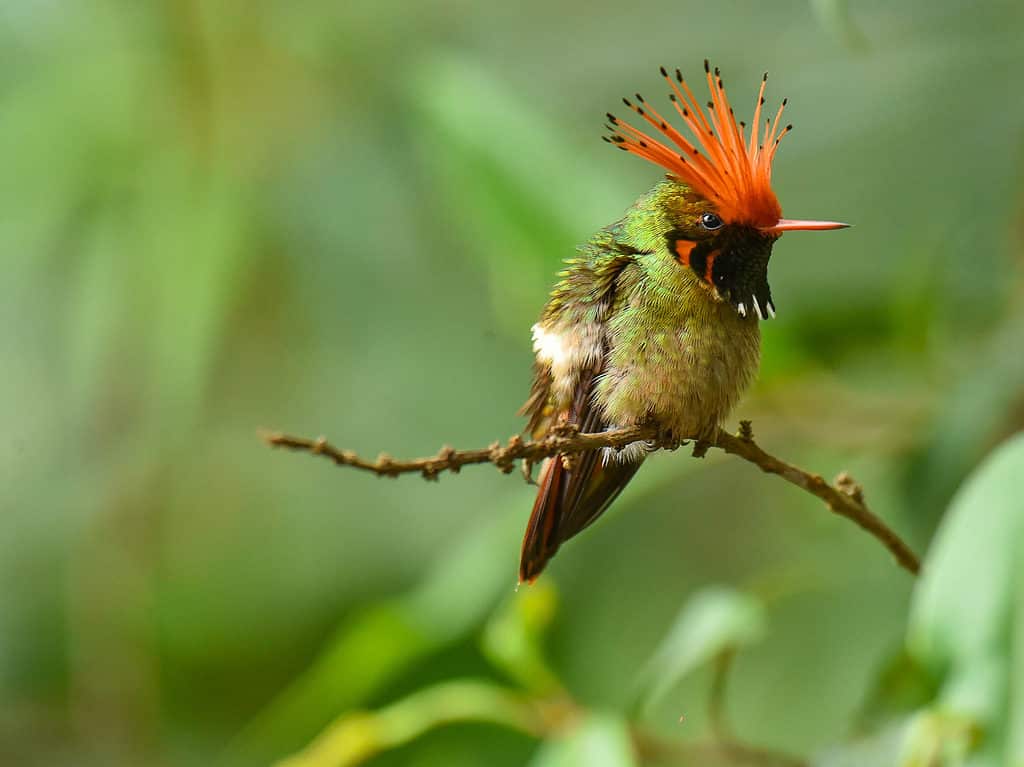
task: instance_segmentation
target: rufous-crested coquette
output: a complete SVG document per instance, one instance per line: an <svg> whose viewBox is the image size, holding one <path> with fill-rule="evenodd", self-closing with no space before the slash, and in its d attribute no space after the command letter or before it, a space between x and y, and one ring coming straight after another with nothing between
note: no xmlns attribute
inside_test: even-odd
<svg viewBox="0 0 1024 767"><path fill-rule="evenodd" d="M719 71L704 63L711 99L704 110L679 72L660 71L671 89L670 98L689 135L679 132L638 94L624 103L656 131L657 139L608 114L609 144L661 166L668 174L616 222L595 234L567 264L534 328L535 374L531 395L521 411L529 417L528 429L537 439L559 425L590 433L641 424L654 424L662 440L690 438L711 440L756 375L760 356L759 321L775 317L776 308L766 275L773 246L785 231L836 229L846 226L838 222L786 220L771 185L772 163L781 139L793 126L780 126L785 100L772 119L761 120L767 74L763 77L750 127L735 120ZM538 493L523 541L519 581L533 582L562 543L586 528L611 504L643 462L649 445L640 441L620 450L604 449L547 459L540 474Z"/></svg>

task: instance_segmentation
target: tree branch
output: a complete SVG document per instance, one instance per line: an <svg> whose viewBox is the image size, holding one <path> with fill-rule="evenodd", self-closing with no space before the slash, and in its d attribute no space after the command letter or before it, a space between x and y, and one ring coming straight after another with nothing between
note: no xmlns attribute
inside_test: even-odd
<svg viewBox="0 0 1024 767"><path fill-rule="evenodd" d="M679 444L662 442L656 427L644 425L594 433L581 433L570 427L557 428L541 439L525 441L516 434L505 443L495 442L486 448L459 451L445 445L435 456L400 461L383 452L374 461L361 457L351 450L339 450L322 437L311 439L276 433L266 433L261 436L268 445L302 451L324 456L338 465L349 466L392 478L407 473L418 473L428 480L436 480L443 471L458 473L463 466L490 462L504 473L512 472L518 459L530 464L558 454L573 454L603 448L621 448L635 441L648 441L653 448L674 449ZM901 538L868 508L859 485L844 472L831 485L819 475L808 472L766 452L754 440L749 421L742 421L739 433L734 435L720 429L711 443L695 441L694 453L701 456L709 446L739 457L759 467L762 471L776 475L822 500L830 511L852 521L885 546L903 568L916 575L920 569L919 558Z"/></svg>

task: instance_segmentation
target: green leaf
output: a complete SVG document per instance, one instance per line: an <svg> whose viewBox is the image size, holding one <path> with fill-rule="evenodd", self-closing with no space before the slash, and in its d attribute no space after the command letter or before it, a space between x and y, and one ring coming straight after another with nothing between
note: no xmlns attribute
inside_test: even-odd
<svg viewBox="0 0 1024 767"><path fill-rule="evenodd" d="M534 708L517 694L488 682L469 680L460 680L445 683L416 692L393 704L377 711L348 713L340 717L302 751L277 763L279 767L351 767L362 763L378 753L401 746L434 728L457 722L488 722L532 733L538 729L538 717Z"/></svg>
<svg viewBox="0 0 1024 767"><path fill-rule="evenodd" d="M400 597L377 603L346 620L310 668L254 718L225 752L223 765L244 765L267 761L268 756L279 756L297 748L340 712L361 705L367 698L429 656L469 633L484 621L505 588L511 591L515 564L510 565L502 555L518 531L519 520L512 515L497 513L494 519L486 521L443 555L435 569L416 587Z"/></svg>
<svg viewBox="0 0 1024 767"><path fill-rule="evenodd" d="M638 764L627 724L624 719L610 714L592 714L584 719L563 738L545 742L531 762L529 767L634 767Z"/></svg>
<svg viewBox="0 0 1024 767"><path fill-rule="evenodd" d="M764 608L761 603L750 595L724 587L709 587L695 594L682 609L668 633L650 660L641 679L641 687L647 690L643 705L647 707L661 698L690 672L726 652L756 643L763 635L765 626Z"/></svg>
<svg viewBox="0 0 1024 767"><path fill-rule="evenodd" d="M977 746L982 734L976 721L969 717L941 711L924 711L911 722L904 740L900 765L904 767L929 767L966 764L970 753ZM972 765L989 765L993 767L1004 764L1001 760L992 760L992 754L980 755L980 759L971 762Z"/></svg>
<svg viewBox="0 0 1024 767"><path fill-rule="evenodd" d="M907 721L902 721L891 724L867 736L827 749L813 759L812 763L813 767L875 767L896 764L899 758L901 747L907 731Z"/></svg>
<svg viewBox="0 0 1024 767"><path fill-rule="evenodd" d="M1024 662L1020 630L1024 622L1024 494L1020 485L1024 470L1024 435L1018 435L993 452L956 495L930 552L912 606L908 645L911 653L943 679L937 700L921 716L908 739L907 765L923 764L927 755L974 751L971 764L1017 764L1024 755L1019 729L1024 705ZM954 753L949 763L959 763Z"/></svg>
<svg viewBox="0 0 1024 767"><path fill-rule="evenodd" d="M491 663L529 690L540 695L549 695L561 689L561 684L545 658L541 645L543 636L557 611L557 593L550 579L542 579L530 587L520 590L503 604L487 624L481 639L482 650Z"/></svg>
<svg viewBox="0 0 1024 767"><path fill-rule="evenodd" d="M874 731L884 727L897 720L902 720L936 697L938 690L937 680L919 660L901 647L900 651L888 658L880 667L857 717L857 726L866 731Z"/></svg>

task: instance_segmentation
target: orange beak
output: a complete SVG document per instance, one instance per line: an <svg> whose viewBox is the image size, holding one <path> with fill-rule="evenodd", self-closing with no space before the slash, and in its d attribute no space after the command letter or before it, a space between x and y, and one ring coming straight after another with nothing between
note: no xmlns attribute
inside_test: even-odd
<svg viewBox="0 0 1024 767"><path fill-rule="evenodd" d="M779 219L777 223L771 226L761 228L761 231L768 233L779 233L787 231L800 230L810 230L815 231L840 229L849 227L849 224L829 221L801 220Z"/></svg>

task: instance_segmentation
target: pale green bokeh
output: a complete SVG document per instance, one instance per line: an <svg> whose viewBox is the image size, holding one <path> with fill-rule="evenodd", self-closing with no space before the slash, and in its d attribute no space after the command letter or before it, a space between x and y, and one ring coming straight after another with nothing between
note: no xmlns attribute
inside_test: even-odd
<svg viewBox="0 0 1024 767"><path fill-rule="evenodd" d="M786 215L851 221L845 233L788 235L777 245L770 275L781 318L766 326L763 376L740 409L767 448L829 477L846 468L864 485L870 505L923 552L955 489L1001 438L1024 426L1022 239L1024 8L1019 2L579 2L262 2L178 0L152 3L7 1L0 8L0 343L4 438L0 456L0 759L16 765L264 765L307 747L325 726L361 711L408 712L437 693L503 705L507 691L565 689L588 715L544 747L520 728L415 721L368 763L379 766L559 764L605 741L619 749L639 678L691 595L719 583L759 601L765 632L742 633L726 701L732 728L748 742L809 757L838 747L857 731L879 671L903 642L913 583L875 542L795 489L722 455L691 462L681 453L653 457L607 517L563 549L549 571L550 600L525 609L512 600L519 538L534 492L518 478L480 467L439 482L380 480L263 447L259 427L318 434L365 453L428 454L444 443L476 447L517 432L530 374L529 327L563 258L655 182L659 171L598 141L604 112L637 90L661 104L660 63L698 75L705 55L723 68L732 101L744 113L766 68L772 102L787 95L796 129L779 152L774 178ZM668 740L703 741L711 668L692 663L643 715L643 727Z"/></svg>

